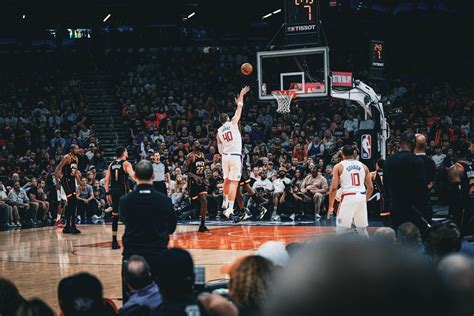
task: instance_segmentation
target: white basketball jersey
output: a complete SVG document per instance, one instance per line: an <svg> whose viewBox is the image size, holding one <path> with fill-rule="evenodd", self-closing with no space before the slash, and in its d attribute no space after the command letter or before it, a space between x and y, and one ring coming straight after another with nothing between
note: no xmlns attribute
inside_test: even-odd
<svg viewBox="0 0 474 316"><path fill-rule="evenodd" d="M364 168L364 164L359 161L355 160L344 160L339 163L342 164L343 168L342 174L340 175L340 179L341 193L364 192L366 191L365 185L365 181L366 173Z"/></svg>
<svg viewBox="0 0 474 316"><path fill-rule="evenodd" d="M241 134L239 128L230 121L222 125L218 130L218 136L223 146L223 154L242 154L242 139Z"/></svg>

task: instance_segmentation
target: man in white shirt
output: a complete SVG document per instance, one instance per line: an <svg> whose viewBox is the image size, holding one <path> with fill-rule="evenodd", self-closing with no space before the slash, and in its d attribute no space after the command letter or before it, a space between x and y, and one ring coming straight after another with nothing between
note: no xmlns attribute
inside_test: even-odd
<svg viewBox="0 0 474 316"><path fill-rule="evenodd" d="M285 186L290 184L291 180L290 179L286 177L286 170L284 167L280 167L278 172L278 176L273 182L274 193L273 196L273 210L272 219L276 220L277 219L277 210L281 196L285 190Z"/></svg>
<svg viewBox="0 0 474 316"><path fill-rule="evenodd" d="M234 204L241 176L242 166L242 139L239 127L239 123L241 116L244 103L243 102L245 96L250 89L247 85L241 91L238 98L236 99L237 107L236 111L232 119L230 119L226 112L220 115L220 121L223 125L218 129L217 140L219 152L222 156L222 165L224 182L223 187L223 215L230 219L233 213Z"/></svg>
<svg viewBox="0 0 474 316"><path fill-rule="evenodd" d="M252 187L254 190L259 189L264 189L265 192L270 193L274 190L273 184L272 183L267 177L267 172L265 171L261 171L260 175L260 179L256 180L253 185Z"/></svg>
<svg viewBox="0 0 474 316"><path fill-rule="evenodd" d="M437 146L435 150L435 154L432 156L432 160L434 161L437 168L441 166L443 162L446 157L446 155L442 153L442 148L439 146Z"/></svg>

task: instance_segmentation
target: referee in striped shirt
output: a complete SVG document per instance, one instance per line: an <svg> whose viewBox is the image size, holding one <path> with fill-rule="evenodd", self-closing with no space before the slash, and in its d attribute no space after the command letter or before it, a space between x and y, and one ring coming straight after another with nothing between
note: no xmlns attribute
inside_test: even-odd
<svg viewBox="0 0 474 316"><path fill-rule="evenodd" d="M168 167L161 161L161 157L159 152L154 152L152 156L154 177L153 175L153 185L156 190L161 193L165 195L169 195L170 181L171 181L170 174ZM168 189L166 188L168 183Z"/></svg>

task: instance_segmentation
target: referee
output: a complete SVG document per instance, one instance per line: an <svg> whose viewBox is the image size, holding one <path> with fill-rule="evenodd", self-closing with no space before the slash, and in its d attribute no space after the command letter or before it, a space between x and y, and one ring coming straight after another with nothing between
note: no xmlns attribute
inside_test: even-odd
<svg viewBox="0 0 474 316"><path fill-rule="evenodd" d="M142 160L135 166L135 174L138 185L134 191L122 197L120 201L119 211L121 220L125 226L124 234L122 239L123 247L123 264L133 255L139 255L145 258L150 267L152 278L155 279L161 254L168 248L169 239L169 235L174 233L176 229L177 221L170 198L159 193L153 188L153 167L150 161ZM124 303L128 300L129 293L127 287L122 281L122 288Z"/></svg>
<svg viewBox="0 0 474 316"><path fill-rule="evenodd" d="M392 226L395 230L402 224L406 222L411 222L417 225L422 232L426 229L426 223L432 220L424 217L427 200L427 184L424 165L422 160L412 153L415 146L415 134L409 131L402 133L400 140L400 151L389 157L385 163L384 170L384 186L386 210L390 212Z"/></svg>
<svg viewBox="0 0 474 316"><path fill-rule="evenodd" d="M159 152L154 152L152 158L153 164L153 185L156 190L166 195L170 195L169 193L170 183L171 179L169 170L167 165L166 165L161 161L161 157ZM168 183L168 189L166 188Z"/></svg>

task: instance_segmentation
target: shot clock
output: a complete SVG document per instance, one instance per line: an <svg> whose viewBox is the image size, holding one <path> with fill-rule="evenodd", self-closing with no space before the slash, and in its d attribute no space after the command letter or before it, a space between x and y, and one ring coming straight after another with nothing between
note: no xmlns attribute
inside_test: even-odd
<svg viewBox="0 0 474 316"><path fill-rule="evenodd" d="M285 0L286 24L286 34L289 35L304 34L317 33L318 29L318 6L317 0Z"/></svg>

